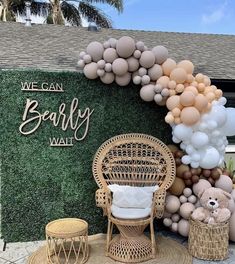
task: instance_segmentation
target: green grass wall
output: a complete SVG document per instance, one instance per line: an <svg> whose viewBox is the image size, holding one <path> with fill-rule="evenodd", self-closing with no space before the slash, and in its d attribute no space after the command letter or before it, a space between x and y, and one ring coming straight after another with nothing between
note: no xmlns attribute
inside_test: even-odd
<svg viewBox="0 0 235 264"><path fill-rule="evenodd" d="M44 239L44 228L49 221L64 217L79 217L88 221L90 234L105 232L106 228L106 220L102 215L101 210L95 206L94 194L97 187L92 175L91 167L94 154L102 142L115 135L124 133L135 132L150 134L157 137L166 143L171 143L171 129L164 121L166 107L159 107L154 103L145 103L139 96L140 87L133 85L122 88L114 84L107 86L96 80L87 80L83 74L65 72L61 73L56 73L37 71L0 71L1 115L0 133L1 147L1 176L2 234L6 242L35 240ZM72 137L72 130L62 131L60 127L54 127L50 121L43 122L34 134L26 136L22 135L19 130L27 98L37 100L39 104L36 110L41 113L47 110L52 111L57 111L60 104L65 102L68 108L71 100L76 97L79 101L79 108L83 110L87 107L95 110L91 116L89 130L87 136L83 141L75 142L74 147L49 147L49 137ZM63 83L65 93L34 92L21 91L21 82L33 82Z"/></svg>

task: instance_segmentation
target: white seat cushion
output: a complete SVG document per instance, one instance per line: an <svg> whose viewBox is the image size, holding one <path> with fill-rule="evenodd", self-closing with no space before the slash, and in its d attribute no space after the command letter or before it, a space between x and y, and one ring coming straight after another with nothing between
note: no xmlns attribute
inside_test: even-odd
<svg viewBox="0 0 235 264"><path fill-rule="evenodd" d="M159 189L158 185L154 186L140 187L129 186L125 185L121 185L113 184L114 185L109 185L108 187L111 191L113 194L112 204L116 206L116 207L125 208L136 208L140 209L151 208L153 196L153 193Z"/></svg>
<svg viewBox="0 0 235 264"><path fill-rule="evenodd" d="M151 210L151 208L122 208L118 207L113 204L111 207L111 211L113 216L117 218L126 219L137 219L144 218L150 216Z"/></svg>

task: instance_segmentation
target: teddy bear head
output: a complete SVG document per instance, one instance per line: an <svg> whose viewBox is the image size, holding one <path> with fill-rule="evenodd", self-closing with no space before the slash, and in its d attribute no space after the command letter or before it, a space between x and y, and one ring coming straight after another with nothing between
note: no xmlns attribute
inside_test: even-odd
<svg viewBox="0 0 235 264"><path fill-rule="evenodd" d="M229 199L231 199L231 195L228 193L219 188L217 188L211 187L199 193L198 196L200 198L200 202L203 207L209 210L215 210L218 208L226 208L228 207Z"/></svg>

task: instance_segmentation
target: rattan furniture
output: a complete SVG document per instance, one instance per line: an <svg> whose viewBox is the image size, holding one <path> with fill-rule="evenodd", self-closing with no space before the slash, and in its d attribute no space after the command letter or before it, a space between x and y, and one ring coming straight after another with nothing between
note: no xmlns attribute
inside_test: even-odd
<svg viewBox="0 0 235 264"><path fill-rule="evenodd" d="M117 261L126 262L139 262L147 260L156 256L156 246L153 222L154 218L161 218L164 211L166 191L172 184L175 178L175 163L173 155L167 146L162 142L153 136L142 134L133 133L120 135L111 138L102 144L95 155L93 162L93 174L99 188L96 192L96 202L97 206L102 208L104 213L108 218L107 240L106 249L106 255ZM134 219L130 220L117 218L112 215L111 211L112 199L112 195L107 186L111 184L137 186L141 187L159 185L160 189L154 193L150 216L143 219ZM150 225L150 238L144 235L143 232L148 225ZM120 232L119 235L113 236L112 231L115 224Z"/></svg>
<svg viewBox="0 0 235 264"><path fill-rule="evenodd" d="M89 253L88 248L88 225L86 221L80 219L74 218L65 218L63 219L59 219L51 222L47 224L46 228L47 252L47 263L52 264L77 264L84 263L87 261Z"/></svg>

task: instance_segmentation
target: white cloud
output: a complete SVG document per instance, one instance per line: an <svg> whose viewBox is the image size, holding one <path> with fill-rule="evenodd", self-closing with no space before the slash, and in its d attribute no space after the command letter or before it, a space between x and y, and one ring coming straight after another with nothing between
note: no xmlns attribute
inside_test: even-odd
<svg viewBox="0 0 235 264"><path fill-rule="evenodd" d="M225 2L221 5L215 10L213 10L207 13L202 15L202 20L201 20L203 24L213 24L220 21L225 17L226 13L227 5L227 1L223 1Z"/></svg>

